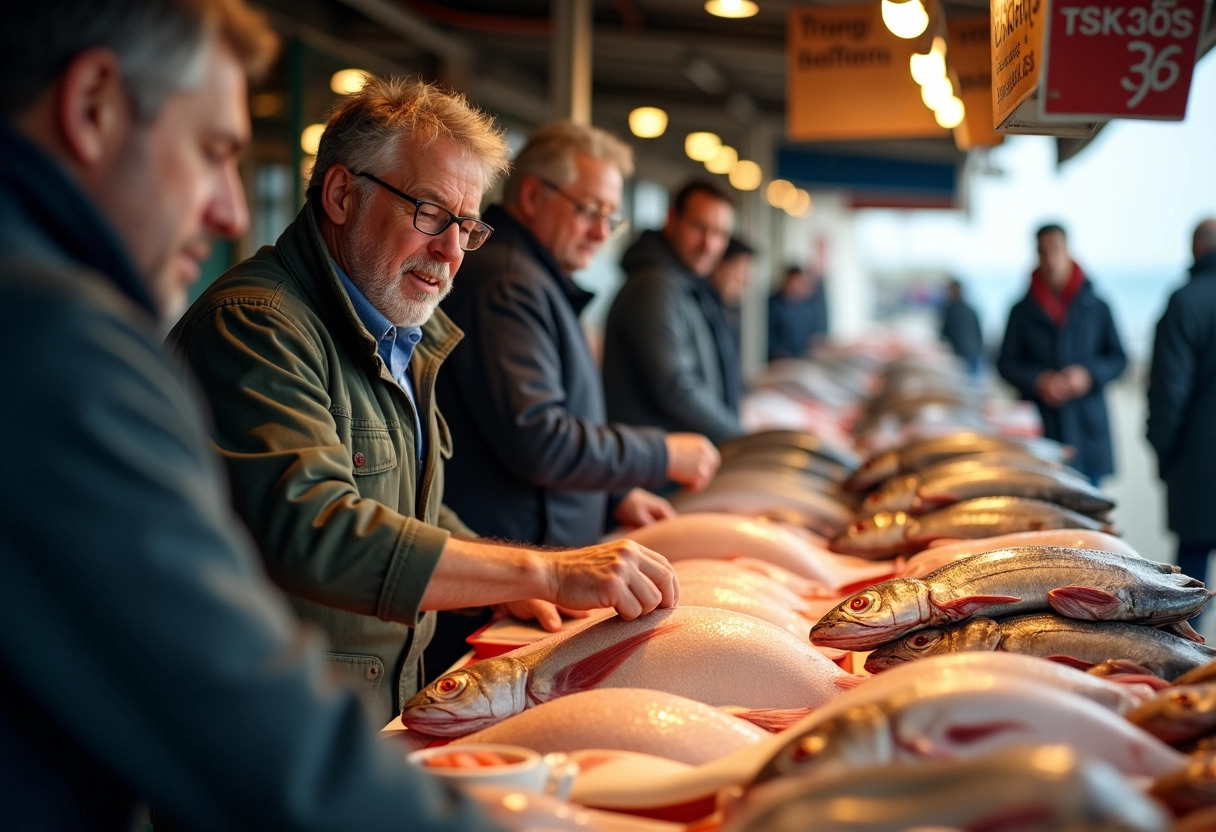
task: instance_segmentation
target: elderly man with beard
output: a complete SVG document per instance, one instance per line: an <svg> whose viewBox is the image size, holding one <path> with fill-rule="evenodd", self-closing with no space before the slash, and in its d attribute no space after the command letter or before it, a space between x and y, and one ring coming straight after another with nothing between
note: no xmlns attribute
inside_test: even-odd
<svg viewBox="0 0 1216 832"><path fill-rule="evenodd" d="M507 145L488 116L429 84L372 78L362 91L343 99L322 136L306 204L276 243L228 271L199 298L169 336L211 400L215 421L213 437L233 480L234 504L254 535L273 579L287 590L299 615L329 632L333 668L363 693L378 721L387 722L424 681L420 657L434 630L434 611L534 599L577 610L611 606L628 619L679 600L674 572L664 558L628 540L557 552L481 542L443 503L443 460L453 453L448 430L434 403L435 376L462 334L436 307L449 290L466 251L477 249L493 230L477 216L482 196L507 166Z"/></svg>

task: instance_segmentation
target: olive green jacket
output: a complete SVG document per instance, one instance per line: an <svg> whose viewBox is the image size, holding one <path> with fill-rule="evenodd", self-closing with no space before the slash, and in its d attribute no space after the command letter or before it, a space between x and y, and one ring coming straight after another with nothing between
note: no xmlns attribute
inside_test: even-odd
<svg viewBox="0 0 1216 832"><path fill-rule="evenodd" d="M362 691L380 725L392 718L421 684L420 657L434 630L434 614L419 611L422 595L451 532L474 536L442 502L444 457L451 457L451 443L446 424L434 405L435 379L441 364L462 334L439 310L423 328L423 335L409 367L426 432L426 457L418 467L413 406L377 355L376 342L361 323L337 276L309 202L277 241L220 277L191 307L168 337L202 386L214 414L213 439L229 470L236 508L253 533L272 578L289 593L300 618L323 627L331 639L334 668Z"/></svg>

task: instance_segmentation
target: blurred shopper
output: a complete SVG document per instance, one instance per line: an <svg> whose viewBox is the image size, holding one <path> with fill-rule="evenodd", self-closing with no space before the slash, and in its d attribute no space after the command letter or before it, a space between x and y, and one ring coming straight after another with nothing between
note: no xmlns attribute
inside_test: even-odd
<svg viewBox="0 0 1216 832"><path fill-rule="evenodd" d="M1096 483L1114 470L1109 419L1103 388L1123 373L1127 362L1109 307L1095 294L1091 283L1069 253L1066 234L1061 226L1052 223L1037 230L1038 267L1033 271L1028 294L1011 309L997 365L1000 375L1024 397L1037 403L1046 436L1072 446L1077 453L1070 463Z"/></svg>
<svg viewBox="0 0 1216 832"><path fill-rule="evenodd" d="M559 122L537 130L517 156L505 188L504 205L491 206L482 218L496 229L487 244L469 253L443 309L466 334L447 362L437 386L438 401L458 451L447 465L447 502L478 534L551 546L583 546L601 539L609 520L630 528L675 515L670 503L649 491L671 480L698 489L717 471L718 452L705 436L607 422L599 373L580 327L579 314L594 296L577 285L571 275L588 266L603 244L625 224L619 213L624 178L633 173L632 151L612 135L592 127ZM457 656L439 653L439 642L450 642L449 633L469 634L479 621L443 613L428 665L450 664ZM556 630L562 621L552 604L525 602L505 606L517 618L537 618L546 629Z"/></svg>
<svg viewBox="0 0 1216 832"><path fill-rule="evenodd" d="M786 270L780 289L768 298L768 360L803 357L808 353L816 339L826 336L828 329L826 299L821 276L800 266L791 266Z"/></svg>
<svg viewBox="0 0 1216 832"><path fill-rule="evenodd" d="M1156 329L1149 379L1147 437L1157 455L1159 475L1167 487L1168 527L1179 536L1177 563L1185 574L1206 581L1209 554L1216 546L1216 513L1213 509L1213 497L1216 493L1216 360L1216 217L1202 221L1193 232L1193 263L1189 282L1173 294Z"/></svg>
<svg viewBox="0 0 1216 832"><path fill-rule="evenodd" d="M714 269L709 278L710 287L721 308L731 338L719 347L724 348L721 356L727 381L733 388L728 395L736 400L741 400L743 391L743 378L741 352L741 305L743 297L752 279L754 249L738 237L732 236L720 262Z"/></svg>
<svg viewBox="0 0 1216 832"><path fill-rule="evenodd" d="M721 356L730 352L731 330L707 280L726 250L734 223L733 197L710 181L694 181L681 188L674 198L662 231L645 231L626 252L621 262L627 277L611 307L606 324L603 375L608 417L614 421L704 434L716 443L740 434L738 390L742 387Z"/></svg>
<svg viewBox="0 0 1216 832"><path fill-rule="evenodd" d="M957 279L951 279L946 286L946 297L942 312L941 337L964 362L972 377L978 374L983 354L983 340L979 317L973 307L964 300L962 285Z"/></svg>
<svg viewBox="0 0 1216 832"><path fill-rule="evenodd" d="M306 203L278 241L223 275L197 300L170 336L196 374L215 411L214 438L233 481L235 507L253 532L272 577L288 590L301 617L326 629L332 640L331 667L364 694L383 725L422 684L421 654L434 629L434 611L535 598L576 610L612 606L628 618L677 602L674 574L664 558L626 541L558 553L480 542L444 503L443 459L453 453L447 429L433 402L436 374L462 334L438 309L466 252L478 248L493 230L478 215L482 194L507 167L507 144L488 116L429 84L371 78L361 91L344 97L321 138Z"/></svg>
<svg viewBox="0 0 1216 832"><path fill-rule="evenodd" d="M180 385L160 341L161 326L179 312L215 237L239 237L249 222L237 161L250 140L245 75L262 71L272 58L276 39L262 18L235 0L60 0L54 3L5 5L0 19L0 376L14 398L0 412L0 428L24 447L0 482L0 826L8 830L95 832L143 829L144 800L195 830L471 830L491 828L471 801L404 764L401 751L374 735L354 695L329 681L316 633L302 629L264 575L250 541L233 514L195 395Z"/></svg>

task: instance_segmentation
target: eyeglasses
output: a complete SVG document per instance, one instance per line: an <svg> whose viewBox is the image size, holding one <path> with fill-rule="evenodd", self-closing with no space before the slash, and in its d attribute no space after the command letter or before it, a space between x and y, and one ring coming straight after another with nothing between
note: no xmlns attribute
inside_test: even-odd
<svg viewBox="0 0 1216 832"><path fill-rule="evenodd" d="M461 217L434 203L414 198L367 172L358 172L354 175L368 179L391 193L415 206L413 224L418 231L431 236L436 236L442 233L452 224L457 224L459 231L459 247L465 251L472 251L480 247L489 237L494 230L491 226L475 218Z"/></svg>
<svg viewBox="0 0 1216 832"><path fill-rule="evenodd" d="M589 221L594 222L602 221L607 224L610 234L615 234L627 227L627 220L619 214L606 212L582 203L565 192L561 187L550 181L541 177L537 177L541 184L551 189L568 201L574 208L577 213Z"/></svg>

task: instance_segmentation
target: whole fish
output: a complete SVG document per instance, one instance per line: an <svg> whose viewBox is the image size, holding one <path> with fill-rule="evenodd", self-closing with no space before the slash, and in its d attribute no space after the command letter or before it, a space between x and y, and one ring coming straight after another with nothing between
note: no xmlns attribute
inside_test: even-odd
<svg viewBox="0 0 1216 832"><path fill-rule="evenodd" d="M725 512L753 516L778 516L795 518L798 523L813 531L829 536L837 535L853 519L854 511L848 505L817 489L815 478L792 473L778 474L769 471L740 470L720 472L705 488L696 492L682 491L672 496L671 503L680 513L701 512Z"/></svg>
<svg viewBox="0 0 1216 832"><path fill-rule="evenodd" d="M978 497L1007 496L1040 499L1089 515L1102 515L1114 508L1115 502L1087 480L1069 473L1006 465L956 468L951 470L900 476L866 497L862 509L870 512L903 510L919 515L938 508Z"/></svg>
<svg viewBox="0 0 1216 832"><path fill-rule="evenodd" d="M902 512L881 512L867 518L857 519L831 540L830 547L833 551L876 559L888 558L920 551L936 540L984 538L1018 532L1057 529L1083 529L1112 533L1116 531L1112 525L1049 502L1027 498L996 496L967 500L918 516Z"/></svg>
<svg viewBox="0 0 1216 832"><path fill-rule="evenodd" d="M954 623L976 615L995 617L1053 609L1070 618L1113 621L1133 621L1157 625L1187 620L1203 609L1212 594L1201 582L1177 572L1177 567L1133 556L1098 550L1032 546L1006 548L978 554L944 565L922 579L900 578L884 581L847 598L821 618L810 634L813 643L856 650L872 649L920 628Z"/></svg>
<svg viewBox="0 0 1216 832"><path fill-rule="evenodd" d="M1216 657L1216 649L1195 642L1154 627L1108 621L1093 622L1068 618L1051 613L1038 613L998 619L976 617L954 626L919 629L874 650L865 661L866 671L877 673L903 663L942 653L977 651L1003 651L1047 658L1084 669L1110 660L1129 661L1164 679L1172 679L1184 672Z"/></svg>
<svg viewBox="0 0 1216 832"><path fill-rule="evenodd" d="M992 830L1011 832L1166 832L1170 827L1166 813L1153 801L1128 786L1128 780L1106 762L1087 758L1065 745L1017 746L963 761L930 761L916 765L859 769L843 775L818 777L791 777L772 781L747 793L738 812L723 827L723 832L904 832L911 829ZM862 805L865 811L847 810Z"/></svg>
<svg viewBox="0 0 1216 832"><path fill-rule="evenodd" d="M707 608L684 606L652 612L631 622L611 616L440 676L405 704L401 721L411 729L438 736L459 736L483 729L535 705L579 691L611 687L647 688L669 692L709 704L759 708L818 707L855 682L856 677L846 673L807 642L771 623L747 614Z"/></svg>
<svg viewBox="0 0 1216 832"><path fill-rule="evenodd" d="M1167 743L1177 746L1216 733L1216 683L1201 683L1193 685L1177 685L1166 688L1152 699L1124 715L1128 720Z"/></svg>
<svg viewBox="0 0 1216 832"><path fill-rule="evenodd" d="M1059 546L1088 549L1098 549L1132 555L1139 554L1133 546L1124 539L1103 532L1080 529L1059 529L1014 533L987 538L937 543L908 558L896 577L922 577L950 562L979 553L1007 547L1032 545Z"/></svg>
<svg viewBox="0 0 1216 832"><path fill-rule="evenodd" d="M970 685L961 680L942 686L940 690L916 689L898 692L885 700L853 707L804 731L793 728L781 735L788 742L758 773L755 784L779 777L811 772L826 775L853 771L864 766L901 764L944 759L969 759L1015 745L1065 743L1079 752L1105 760L1127 775L1158 777L1181 766L1183 755L1109 710L1095 707L1088 698L1035 681L1004 677L998 686Z"/></svg>
<svg viewBox="0 0 1216 832"><path fill-rule="evenodd" d="M1028 440L964 430L908 442L899 448L881 452L871 456L862 463L844 484L848 490L859 491L867 490L887 479L901 473L914 473L948 458L965 454L995 451L1023 451L1053 461L1065 461L1072 450L1058 443L1042 439Z"/></svg>
<svg viewBox="0 0 1216 832"><path fill-rule="evenodd" d="M818 455L794 448L783 447L774 445L737 448L734 452L728 454L724 446L722 450L722 470L729 470L737 468L758 467L781 471L796 471L816 477L833 484L842 483L852 469Z"/></svg>
<svg viewBox="0 0 1216 832"><path fill-rule="evenodd" d="M724 442L720 448L722 459L726 460L738 454L747 452L752 449L774 447L798 450L815 455L844 468L851 472L857 468L860 462L855 453L808 431L781 429L772 429L743 435Z"/></svg>

